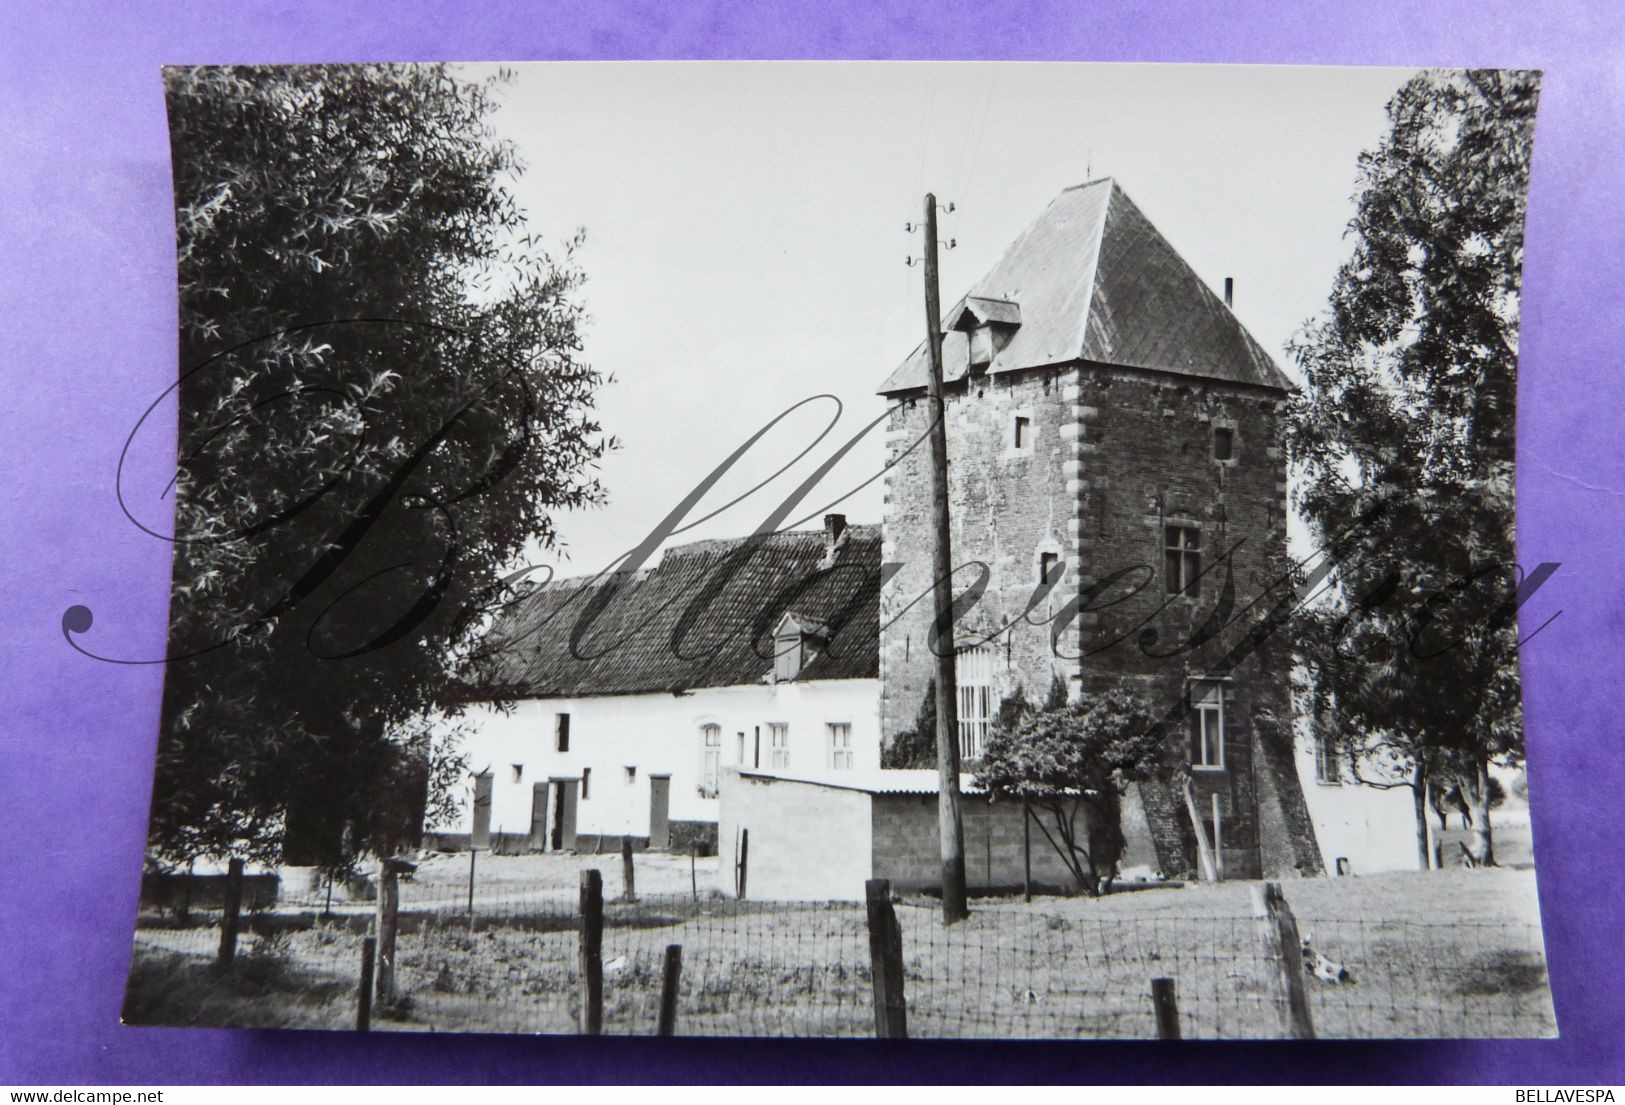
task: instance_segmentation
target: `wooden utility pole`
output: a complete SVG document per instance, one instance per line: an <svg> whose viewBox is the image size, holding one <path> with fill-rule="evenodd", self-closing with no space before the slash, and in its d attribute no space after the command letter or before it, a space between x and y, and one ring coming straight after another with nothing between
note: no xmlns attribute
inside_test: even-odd
<svg viewBox="0 0 1625 1105"><path fill-rule="evenodd" d="M933 193L924 198L924 274L929 372L927 378L927 416L932 420L929 435L932 515L936 673L937 751L939 782L939 828L942 874L942 912L944 924L951 924L968 916L962 820L959 789L958 702L955 662L955 637L952 624L951 537L949 513L945 406L942 391L942 340L938 274L937 203Z"/></svg>

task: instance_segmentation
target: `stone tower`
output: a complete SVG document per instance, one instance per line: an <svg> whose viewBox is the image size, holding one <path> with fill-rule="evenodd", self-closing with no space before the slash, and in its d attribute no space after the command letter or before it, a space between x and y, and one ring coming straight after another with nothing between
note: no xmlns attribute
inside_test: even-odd
<svg viewBox="0 0 1625 1105"><path fill-rule="evenodd" d="M1290 381L1113 180L1107 178L1063 191L944 318L944 377L955 594L982 583L980 599L956 621L962 749L973 760L1000 702L1020 688L1038 703L1058 678L1074 698L1127 680L1161 708L1186 711L1172 737L1194 780L1198 809L1211 832L1216 817L1228 878L1321 873L1321 863L1291 752L1290 652L1280 632L1248 646L1245 633L1290 592L1286 550L1286 471L1278 427ZM914 725L931 676L930 529L924 343L879 388L890 403L883 559L901 566L885 588L881 611L882 740ZM1170 876L1193 871L1196 847L1178 775L1140 786L1126 804L1127 862L1153 863Z"/></svg>

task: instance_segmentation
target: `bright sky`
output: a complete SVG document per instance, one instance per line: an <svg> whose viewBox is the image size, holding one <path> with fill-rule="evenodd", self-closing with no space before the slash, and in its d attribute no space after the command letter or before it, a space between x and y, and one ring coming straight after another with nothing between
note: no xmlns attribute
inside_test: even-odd
<svg viewBox="0 0 1625 1105"><path fill-rule="evenodd" d="M495 124L520 147L528 169L516 187L535 230L554 242L586 227L587 359L617 379L600 397L601 422L624 446L601 464L609 505L558 519L569 553L560 575L595 573L636 544L744 440L792 405L816 395L834 396L844 408L829 435L798 464L756 494L668 543L747 534L818 464L885 409L874 389L924 335L921 270L903 263L921 244L903 225L918 218L926 190L956 205L940 226L959 246L942 254L942 304L952 304L1063 187L1110 174L1213 288L1235 277L1237 316L1292 375L1283 347L1302 322L1322 308L1347 242L1356 157L1385 133L1385 102L1412 72L1390 69L1059 64L576 63L519 65ZM796 456L836 417L835 401L823 398L786 417L689 516L709 514ZM812 526L832 501L879 473L884 461L878 426L811 493L787 521ZM881 520L879 479L835 507L856 523ZM477 77L495 67L466 66Z"/></svg>

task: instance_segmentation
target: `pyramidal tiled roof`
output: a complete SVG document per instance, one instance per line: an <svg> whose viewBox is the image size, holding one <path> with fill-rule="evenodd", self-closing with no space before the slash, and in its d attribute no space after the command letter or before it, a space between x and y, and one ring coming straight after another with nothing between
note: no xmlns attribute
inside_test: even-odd
<svg viewBox="0 0 1625 1105"><path fill-rule="evenodd" d="M969 300L1012 302L1021 320L987 369L999 373L1082 360L1285 390L1293 387L1266 352L1110 177L1066 189L1016 238L993 269L945 314L954 320ZM923 341L879 388L881 395L925 386L928 361ZM963 378L968 366L968 339L955 330L944 337L944 380Z"/></svg>
<svg viewBox="0 0 1625 1105"><path fill-rule="evenodd" d="M774 630L787 612L829 629L828 639L818 641L818 655L803 667L796 681L878 677L879 600L881 565L879 526L853 525L826 571L823 530L787 531L756 537L705 541L668 550L656 566L638 573L551 582L510 605L493 627L468 695L475 700L503 697L561 697L681 691L772 682L774 666ZM570 638L594 604L602 605L576 648Z"/></svg>

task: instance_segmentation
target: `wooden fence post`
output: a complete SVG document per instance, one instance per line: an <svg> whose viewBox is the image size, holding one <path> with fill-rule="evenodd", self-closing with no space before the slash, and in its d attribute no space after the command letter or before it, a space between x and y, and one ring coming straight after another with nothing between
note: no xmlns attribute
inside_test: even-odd
<svg viewBox="0 0 1625 1105"><path fill-rule="evenodd" d="M870 946L876 1032L877 1038L898 1039L907 1038L907 1018L900 925L890 899L890 885L887 879L871 879L866 881L866 899Z"/></svg>
<svg viewBox="0 0 1625 1105"><path fill-rule="evenodd" d="M1031 886L1031 839L1030 835L1031 821L1030 806L1027 798L1023 798L1022 806L1023 812L1023 899L1026 903L1032 901Z"/></svg>
<svg viewBox="0 0 1625 1105"><path fill-rule="evenodd" d="M602 879L599 870L590 869L581 871L580 890L579 969L579 1032L585 1035L598 1035L602 1029L603 979L602 945L603 919Z"/></svg>
<svg viewBox="0 0 1625 1105"><path fill-rule="evenodd" d="M217 959L219 965L229 965L234 961L239 928L244 872L244 861L240 858L233 858L229 860L224 896L224 910Z"/></svg>
<svg viewBox="0 0 1625 1105"><path fill-rule="evenodd" d="M467 911L470 917L473 917L475 910L476 866L477 849L470 846L470 857L467 900Z"/></svg>
<svg viewBox="0 0 1625 1105"><path fill-rule="evenodd" d="M1164 977L1156 977L1151 980L1151 993L1155 1014L1158 1040L1179 1040L1181 1036L1174 979Z"/></svg>
<svg viewBox="0 0 1625 1105"><path fill-rule="evenodd" d="M177 918L182 924L190 922L190 918L193 890L195 857L188 861L187 875L183 888L184 892L181 903L177 911Z"/></svg>
<svg viewBox="0 0 1625 1105"><path fill-rule="evenodd" d="M698 898L697 887L697 855L698 843L694 841L691 845L691 891L692 899L697 902Z"/></svg>
<svg viewBox="0 0 1625 1105"><path fill-rule="evenodd" d="M745 900L747 896L748 846L749 837L748 829L741 829L740 842L737 864L737 874L736 879L738 900Z"/></svg>
<svg viewBox="0 0 1625 1105"><path fill-rule="evenodd" d="M623 901L629 903L636 902L634 866L632 845L630 837L623 836L621 847L621 860L623 883Z"/></svg>
<svg viewBox="0 0 1625 1105"><path fill-rule="evenodd" d="M358 992L357 1031L365 1032L370 1030L374 979L374 961L376 950L376 937L368 936L363 939L360 983Z"/></svg>
<svg viewBox="0 0 1625 1105"><path fill-rule="evenodd" d="M398 921L399 890L397 866L387 858L380 863L376 921L376 952L375 985L377 1005L387 1010L396 1000L396 991L394 967Z"/></svg>
<svg viewBox="0 0 1625 1105"><path fill-rule="evenodd" d="M664 956L662 986L657 1025L657 1036L671 1036L675 1034L678 994L681 970L681 945L671 944L666 947Z"/></svg>
<svg viewBox="0 0 1625 1105"><path fill-rule="evenodd" d="M1305 989L1300 937L1295 919L1277 881L1252 885L1253 916L1259 921L1258 938L1262 957L1270 964L1284 1036L1295 1039L1311 1039L1315 1037Z"/></svg>

